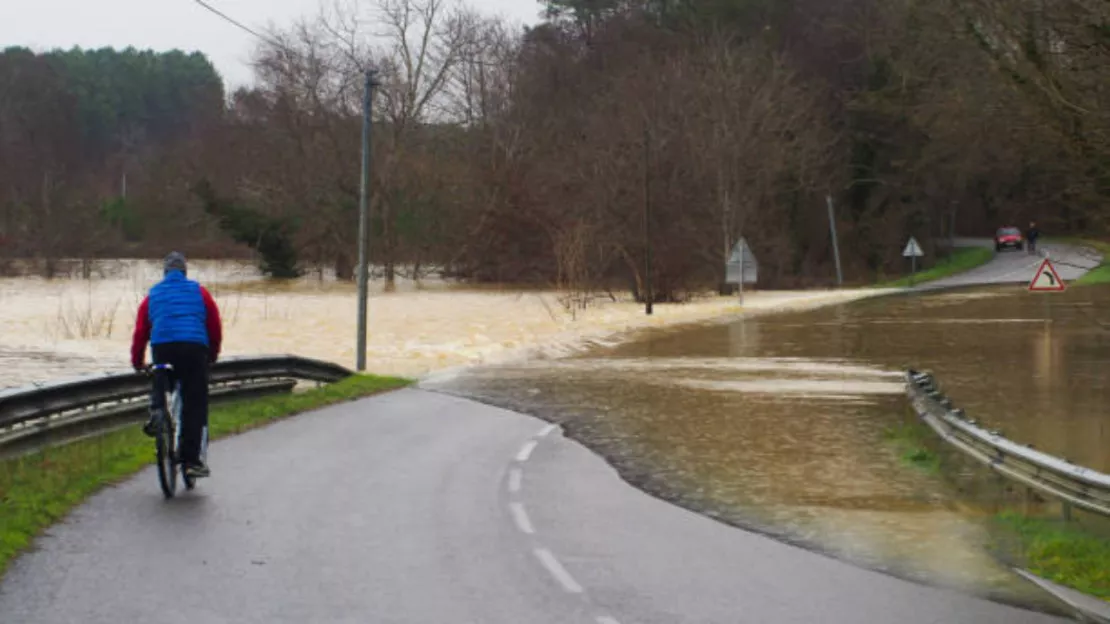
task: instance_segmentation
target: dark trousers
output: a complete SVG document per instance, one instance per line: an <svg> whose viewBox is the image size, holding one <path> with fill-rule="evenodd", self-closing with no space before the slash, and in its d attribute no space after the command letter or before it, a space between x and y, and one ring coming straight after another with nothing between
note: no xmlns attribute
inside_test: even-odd
<svg viewBox="0 0 1110 624"><path fill-rule="evenodd" d="M200 457L203 434L208 425L208 380L209 352L206 346L196 343L175 342L152 345L153 362L157 364L169 363L173 368L172 378L166 379L163 375L156 376L152 397L152 407L168 411L165 401L165 392L171 389L161 386L166 382L180 381L182 405L180 448L180 458L187 463L196 462Z"/></svg>

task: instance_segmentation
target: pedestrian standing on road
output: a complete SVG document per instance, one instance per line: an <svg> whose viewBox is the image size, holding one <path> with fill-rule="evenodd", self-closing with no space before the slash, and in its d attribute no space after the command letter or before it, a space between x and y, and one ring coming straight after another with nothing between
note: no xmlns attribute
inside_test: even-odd
<svg viewBox="0 0 1110 624"><path fill-rule="evenodd" d="M197 282L187 278L186 258L178 252L171 252L164 260L164 279L152 288L139 307L131 349L132 366L138 371L143 369L146 346L150 342L153 363L172 365L173 376L181 382L182 420L180 447L186 474L193 477L208 477L210 472L204 461L204 444L207 439L209 395L208 391L209 365L217 361L222 343L222 328L218 307L209 292ZM153 393L151 418L144 427L144 433L153 436L165 415L164 394L157 387Z"/></svg>
<svg viewBox="0 0 1110 624"><path fill-rule="evenodd" d="M1035 221L1031 221L1026 236L1029 254L1036 254L1036 244L1040 234Z"/></svg>

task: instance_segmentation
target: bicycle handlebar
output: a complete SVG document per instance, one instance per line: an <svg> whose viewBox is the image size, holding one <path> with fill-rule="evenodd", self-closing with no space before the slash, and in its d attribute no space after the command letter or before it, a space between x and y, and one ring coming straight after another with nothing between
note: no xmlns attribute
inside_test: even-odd
<svg viewBox="0 0 1110 624"><path fill-rule="evenodd" d="M156 371L161 370L172 372L174 370L172 365L168 363L162 363L160 364L153 363L145 365L141 372L151 377Z"/></svg>

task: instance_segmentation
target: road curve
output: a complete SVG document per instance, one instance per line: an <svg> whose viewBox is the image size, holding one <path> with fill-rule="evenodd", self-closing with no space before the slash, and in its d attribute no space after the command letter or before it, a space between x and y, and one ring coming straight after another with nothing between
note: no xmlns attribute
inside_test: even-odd
<svg viewBox="0 0 1110 624"><path fill-rule="evenodd" d="M648 496L625 484L603 460L536 419L449 396L417 390L406 390L306 414L214 444L210 453L215 476L181 498L163 501L152 468L97 495L37 541L37 549L18 560L0 585L0 623L13 624L156 622L161 624L294 622L605 624L857 622L1027 624L1065 621L948 591L912 584L726 526Z"/></svg>
<svg viewBox="0 0 1110 624"><path fill-rule="evenodd" d="M1027 284L1031 282L1044 258L1042 253L1047 254L1058 274L1065 284L1080 277L1100 264L1102 257L1096 250L1081 246L1058 244L1039 245L1039 253L1035 255L1025 252L1009 251L997 252L992 260L969 271L925 283L913 289L923 291L976 286L1018 284ZM957 247L972 247L976 246L993 248L993 240L968 238L956 240Z"/></svg>

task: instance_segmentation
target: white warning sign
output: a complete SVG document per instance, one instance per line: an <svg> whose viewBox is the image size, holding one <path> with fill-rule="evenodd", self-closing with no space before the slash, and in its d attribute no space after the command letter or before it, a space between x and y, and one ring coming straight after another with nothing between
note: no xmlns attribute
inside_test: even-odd
<svg viewBox="0 0 1110 624"><path fill-rule="evenodd" d="M1028 287L1030 291L1051 292L1061 292L1066 289L1066 285L1060 277L1049 259L1046 257L1039 267L1033 279L1030 283Z"/></svg>

